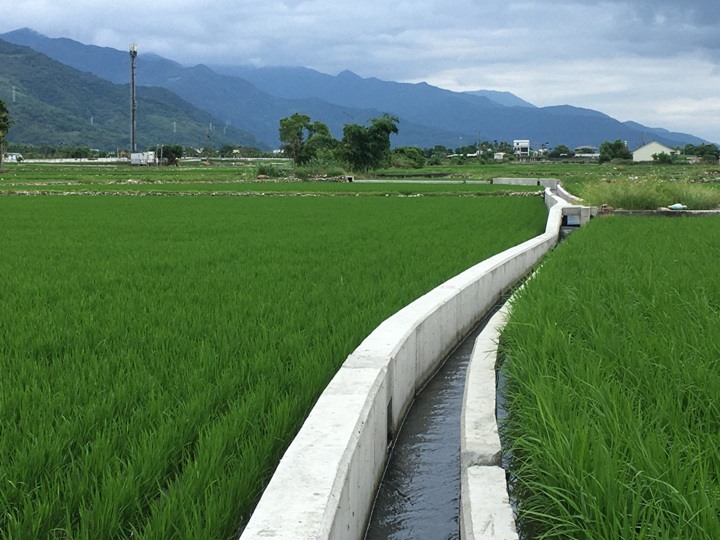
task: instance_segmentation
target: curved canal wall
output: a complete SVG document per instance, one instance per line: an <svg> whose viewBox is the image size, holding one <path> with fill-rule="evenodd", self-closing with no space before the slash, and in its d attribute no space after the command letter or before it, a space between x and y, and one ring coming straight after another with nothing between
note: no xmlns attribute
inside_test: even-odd
<svg viewBox="0 0 720 540"><path fill-rule="evenodd" d="M546 188L545 195L548 217L545 233L483 261L442 284L402 309L379 325L347 359L321 395L299 432L287 450L240 538L242 539L271 538L295 539L362 538L378 484L384 468L388 445L399 428L415 394L433 374L444 357L509 288L521 278L557 243L564 212L573 211L570 205Z"/></svg>
<svg viewBox="0 0 720 540"><path fill-rule="evenodd" d="M461 539L487 539L510 540L519 538L516 531L513 511L509 501L505 472L501 465L501 446L496 418L496 366L499 337L507 319L509 305L507 301L493 316L476 339L466 375L460 429L460 523Z"/></svg>

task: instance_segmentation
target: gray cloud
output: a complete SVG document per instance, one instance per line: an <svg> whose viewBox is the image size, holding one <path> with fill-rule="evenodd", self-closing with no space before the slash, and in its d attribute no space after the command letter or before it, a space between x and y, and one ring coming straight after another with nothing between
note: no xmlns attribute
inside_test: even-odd
<svg viewBox="0 0 720 540"><path fill-rule="evenodd" d="M151 51L184 63L249 63L273 65L302 65L333 74L347 68L363 76L405 81L426 81L457 90L487 88L512 91L541 105L564 103L597 108L611 115L676 129L695 130L700 135L720 141L720 107L715 100L720 62L720 33L716 30L720 15L713 0L695 0L691 4L677 0L570 0L550 4L538 1L462 0L450 3L433 0L399 1L297 0L217 0L213 2L174 0L112 2L92 0L72 0L61 4L47 0L18 3L13 10L4 12L0 32L27 26L51 36L71 37L83 42L125 49L130 42L138 42L141 52Z"/></svg>

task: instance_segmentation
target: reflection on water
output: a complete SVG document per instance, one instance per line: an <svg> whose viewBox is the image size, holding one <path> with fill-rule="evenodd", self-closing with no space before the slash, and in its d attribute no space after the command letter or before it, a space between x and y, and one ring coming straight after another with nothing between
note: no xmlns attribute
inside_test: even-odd
<svg viewBox="0 0 720 540"><path fill-rule="evenodd" d="M366 536L367 540L397 539L430 540L459 539L460 453L460 418L466 371L475 340L487 321L487 316L449 357L441 369L416 398L399 433L383 479L381 483Z"/></svg>

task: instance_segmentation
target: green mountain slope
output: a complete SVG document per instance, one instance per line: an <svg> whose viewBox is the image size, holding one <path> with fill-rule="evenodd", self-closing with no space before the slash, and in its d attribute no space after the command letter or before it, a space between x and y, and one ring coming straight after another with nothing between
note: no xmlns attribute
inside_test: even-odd
<svg viewBox="0 0 720 540"><path fill-rule="evenodd" d="M85 146L107 150L130 147L129 85L114 84L87 73L69 67L31 49L0 40L0 98L7 104L13 123L8 137L9 143L19 144ZM214 146L229 144L266 148L253 135L231 126L225 126L220 120L183 100L169 90L156 87L138 87L137 141L139 150L161 144L177 144L200 147L205 146L207 141Z"/></svg>

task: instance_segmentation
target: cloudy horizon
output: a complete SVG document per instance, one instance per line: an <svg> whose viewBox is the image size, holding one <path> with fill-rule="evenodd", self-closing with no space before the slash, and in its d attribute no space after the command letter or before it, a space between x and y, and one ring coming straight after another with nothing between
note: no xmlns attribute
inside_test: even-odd
<svg viewBox="0 0 720 540"><path fill-rule="evenodd" d="M710 0L697 0L690 7L675 0L565 0L547 7L536 0L506 2L462 0L451 7L436 0L396 1L391 5L379 0L356 1L296 0L257 2L216 0L211 6L182 0L147 3L130 0L121 5L105 1L73 0L62 4L41 0L15 4L0 22L0 33L27 27L51 37L65 37L85 43L125 50L130 43L138 43L141 53L155 53L188 66L199 63L303 66L333 75L347 69L359 75L401 82L424 82L455 91L484 89L510 92L538 106L566 104L598 110L622 121L632 120L648 126L689 133L712 142L720 142L720 34L717 30L720 14Z"/></svg>

